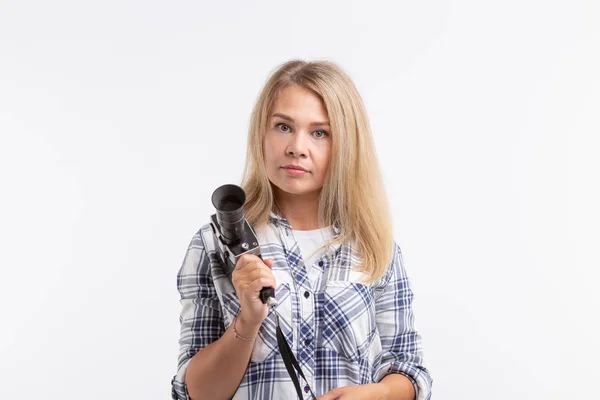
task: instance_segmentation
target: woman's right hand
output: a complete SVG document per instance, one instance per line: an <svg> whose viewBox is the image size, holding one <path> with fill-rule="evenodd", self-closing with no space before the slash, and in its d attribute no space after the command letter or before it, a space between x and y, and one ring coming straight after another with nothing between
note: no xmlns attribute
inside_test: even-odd
<svg viewBox="0 0 600 400"><path fill-rule="evenodd" d="M268 313L268 306L261 301L259 293L263 287L271 287L276 289L276 281L271 269L274 262L272 259L261 260L258 256L251 254L246 254L239 257L232 275L233 284L240 302L241 309L236 327L240 335L251 334L247 337L254 337Z"/></svg>

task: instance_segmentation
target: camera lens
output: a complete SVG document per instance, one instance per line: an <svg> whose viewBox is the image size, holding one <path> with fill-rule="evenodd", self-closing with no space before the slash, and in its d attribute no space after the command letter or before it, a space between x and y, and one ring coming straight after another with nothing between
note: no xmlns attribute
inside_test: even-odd
<svg viewBox="0 0 600 400"><path fill-rule="evenodd" d="M244 226L244 206L246 198L244 190L237 185L227 184L218 188L213 192L212 199L212 203L216 210L217 220L221 228L221 233L227 244L235 243L240 240Z"/></svg>

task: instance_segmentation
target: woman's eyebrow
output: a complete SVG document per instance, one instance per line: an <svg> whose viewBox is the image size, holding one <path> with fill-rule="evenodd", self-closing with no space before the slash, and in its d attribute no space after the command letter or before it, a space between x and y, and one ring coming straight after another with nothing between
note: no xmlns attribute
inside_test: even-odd
<svg viewBox="0 0 600 400"><path fill-rule="evenodd" d="M293 123L295 123L294 119L284 114L278 113L276 113L271 116L273 117L279 117L283 119L287 120ZM314 122L309 125L311 126L329 126L329 122Z"/></svg>

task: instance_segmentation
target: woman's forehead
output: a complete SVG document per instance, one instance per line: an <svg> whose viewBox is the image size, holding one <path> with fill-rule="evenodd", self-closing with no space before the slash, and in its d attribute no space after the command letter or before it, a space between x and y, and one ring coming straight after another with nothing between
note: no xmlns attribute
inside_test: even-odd
<svg viewBox="0 0 600 400"><path fill-rule="evenodd" d="M280 91L273 104L273 112L276 113L278 112L286 114L302 111L320 114L316 116L327 117L327 112L323 102L319 95L318 95L311 90L300 86L291 86Z"/></svg>

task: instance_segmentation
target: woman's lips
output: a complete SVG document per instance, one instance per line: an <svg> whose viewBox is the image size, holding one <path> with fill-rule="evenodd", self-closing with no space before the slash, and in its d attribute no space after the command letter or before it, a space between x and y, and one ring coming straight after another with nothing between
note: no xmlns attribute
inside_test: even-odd
<svg viewBox="0 0 600 400"><path fill-rule="evenodd" d="M300 170L301 169L287 168L282 168L289 174L295 176L300 176L305 174L309 172L308 171Z"/></svg>

